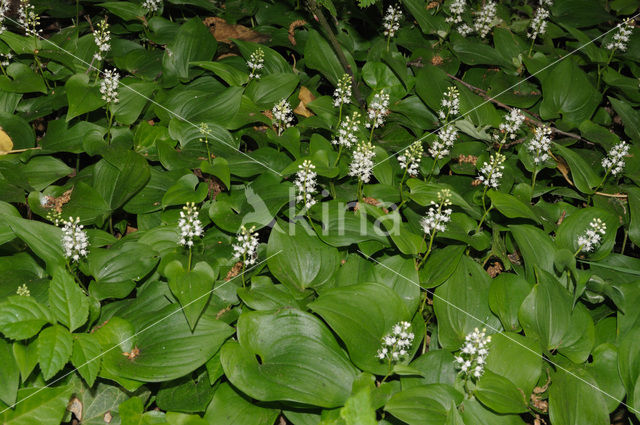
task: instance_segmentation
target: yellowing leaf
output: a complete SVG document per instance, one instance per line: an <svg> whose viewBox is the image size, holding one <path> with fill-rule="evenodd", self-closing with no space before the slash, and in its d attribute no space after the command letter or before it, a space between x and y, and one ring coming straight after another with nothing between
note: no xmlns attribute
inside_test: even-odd
<svg viewBox="0 0 640 425"><path fill-rule="evenodd" d="M9 135L0 127L0 155L3 155L9 153L13 148L13 143Z"/></svg>

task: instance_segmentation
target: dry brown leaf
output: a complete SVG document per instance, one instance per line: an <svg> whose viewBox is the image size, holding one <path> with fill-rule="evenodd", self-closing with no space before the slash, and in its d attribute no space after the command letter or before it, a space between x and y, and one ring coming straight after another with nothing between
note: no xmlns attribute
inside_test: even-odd
<svg viewBox="0 0 640 425"><path fill-rule="evenodd" d="M9 135L0 127L0 155L3 155L9 153L13 148L13 143Z"/></svg>
<svg viewBox="0 0 640 425"><path fill-rule="evenodd" d="M306 25L306 21L302 20L294 20L290 25L288 31L288 37L291 44L295 46L297 44L295 38L295 29L299 27Z"/></svg>
<svg viewBox="0 0 640 425"><path fill-rule="evenodd" d="M305 106L309 103L315 99L315 97L305 86L301 86L298 97L300 101L296 108L292 111L296 114L301 115L305 117L309 117L315 115Z"/></svg>
<svg viewBox="0 0 640 425"><path fill-rule="evenodd" d="M69 402L67 406L67 411L68 411L74 414L76 418L80 421L82 420L83 405L81 401L76 397L73 397Z"/></svg>
<svg viewBox="0 0 640 425"><path fill-rule="evenodd" d="M568 165L564 159L560 157L558 157L554 159L556 159L557 165L558 170L559 170L567 182L572 186L574 186L573 182L572 181L569 176L569 169Z"/></svg>
<svg viewBox="0 0 640 425"><path fill-rule="evenodd" d="M229 271L227 275L226 276L225 280L228 281L239 274L242 270L242 265L244 264L240 261L239 261L234 264L234 265Z"/></svg>
<svg viewBox="0 0 640 425"><path fill-rule="evenodd" d="M204 24L208 26L215 39L220 42L232 44L232 39L260 43L268 40L269 36L262 34L242 25L236 24L228 24L224 19L217 17L208 17L203 20Z"/></svg>
<svg viewBox="0 0 640 425"><path fill-rule="evenodd" d="M111 423L112 419L112 415L111 415L110 411L108 411L104 414L103 419L106 424Z"/></svg>
<svg viewBox="0 0 640 425"><path fill-rule="evenodd" d="M494 278L498 275L504 270L502 265L501 263L496 261L492 265L487 268L487 273L491 276L489 277Z"/></svg>

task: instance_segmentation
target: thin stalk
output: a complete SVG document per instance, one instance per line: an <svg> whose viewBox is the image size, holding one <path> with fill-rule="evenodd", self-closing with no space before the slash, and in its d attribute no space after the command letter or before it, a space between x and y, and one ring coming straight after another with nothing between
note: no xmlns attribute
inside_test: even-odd
<svg viewBox="0 0 640 425"><path fill-rule="evenodd" d="M584 247L584 245L580 245L576 252L572 255L575 257L577 257L577 255L581 252L583 247Z"/></svg>
<svg viewBox="0 0 640 425"><path fill-rule="evenodd" d="M110 105L108 103L106 108L108 120L107 137L107 139L109 146L111 142L111 133L113 118L113 114L111 111Z"/></svg>
<svg viewBox="0 0 640 425"><path fill-rule="evenodd" d="M532 193L531 197L533 198L533 194L535 186L536 180L536 179L538 172L537 167L534 167L534 170L532 176L532 182L531 187Z"/></svg>
<svg viewBox="0 0 640 425"><path fill-rule="evenodd" d="M622 245L620 253L623 254L625 250L628 237L628 232L625 228L624 232L624 236Z"/></svg>
<svg viewBox="0 0 640 425"><path fill-rule="evenodd" d="M343 104L344 103L340 102L339 113L339 117L337 125L337 127L339 127L341 123L342 114Z"/></svg>
<svg viewBox="0 0 640 425"><path fill-rule="evenodd" d="M536 39L532 39L528 53L527 57L531 57L532 50L534 46L535 40Z"/></svg>
<svg viewBox="0 0 640 425"><path fill-rule="evenodd" d="M616 49L614 48L611 52L607 61L603 68L599 65L598 64L597 83L596 87L599 91L601 81L602 71L608 67L615 53Z"/></svg>
<svg viewBox="0 0 640 425"><path fill-rule="evenodd" d="M487 209L486 209L481 219L477 228L476 233L480 231L482 225L489 212L493 209L493 205L492 205Z"/></svg>
<svg viewBox="0 0 640 425"><path fill-rule="evenodd" d="M417 270L419 270L423 265L430 254L435 236L437 232L435 231L430 235L430 240L427 251L418 265Z"/></svg>
<svg viewBox="0 0 640 425"><path fill-rule="evenodd" d="M187 271L189 271L191 270L192 254L192 249L193 248L189 247L188 265Z"/></svg>
<svg viewBox="0 0 640 425"><path fill-rule="evenodd" d="M343 145L341 143L339 147L338 155L333 165L333 167L336 167L338 163L343 149Z"/></svg>
<svg viewBox="0 0 640 425"><path fill-rule="evenodd" d="M360 201L362 200L362 196L363 184L362 179L359 179L358 181L357 194L357 200Z"/></svg>
<svg viewBox="0 0 640 425"><path fill-rule="evenodd" d="M242 287L244 288L246 283L245 282L245 278L246 260L246 254L243 254L243 260L241 276L242 278Z"/></svg>
<svg viewBox="0 0 640 425"><path fill-rule="evenodd" d="M404 197L403 184L407 174L407 170L409 165L408 163L407 166L404 171L399 187L401 196L401 200L404 204Z"/></svg>

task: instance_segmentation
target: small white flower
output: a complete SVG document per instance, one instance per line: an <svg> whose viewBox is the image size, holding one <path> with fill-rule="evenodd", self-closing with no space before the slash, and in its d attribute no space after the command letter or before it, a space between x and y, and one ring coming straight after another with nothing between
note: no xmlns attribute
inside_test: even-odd
<svg viewBox="0 0 640 425"><path fill-rule="evenodd" d="M488 353L487 347L491 340L491 336L486 336L486 330L479 331L477 327L475 330L466 336L465 341L460 350L460 354L454 357L454 366L459 369L461 374L467 377L471 375L476 378L482 377L484 371L484 367Z"/></svg>
<svg viewBox="0 0 640 425"><path fill-rule="evenodd" d="M464 23L463 23L459 25L457 29L461 36L465 37L473 32L473 28L471 28L468 24Z"/></svg>
<svg viewBox="0 0 640 425"><path fill-rule="evenodd" d="M536 166L549 158L548 152L551 145L551 129L547 126L542 127L535 127L533 137L527 145L527 150L532 154L532 158Z"/></svg>
<svg viewBox="0 0 640 425"><path fill-rule="evenodd" d="M490 0L486 2L480 11L478 12L474 21L473 28L478 34L481 38L485 38L495 24L497 10L495 2Z"/></svg>
<svg viewBox="0 0 640 425"><path fill-rule="evenodd" d="M552 7L554 3L553 0L539 0L539 5L541 6L545 6Z"/></svg>
<svg viewBox="0 0 640 425"><path fill-rule="evenodd" d="M233 244L234 254L234 259L242 259L245 266L251 265L255 263L257 259L257 249L259 244L258 235L255 231L255 225L248 229L243 225L236 237L237 244Z"/></svg>
<svg viewBox="0 0 640 425"><path fill-rule="evenodd" d="M10 0L0 0L0 34L7 30L6 29L4 22L5 19L8 11L9 11L11 4Z"/></svg>
<svg viewBox="0 0 640 425"><path fill-rule="evenodd" d="M367 141L361 141L356 147L352 155L352 159L350 166L349 175L357 177L364 183L369 183L374 164L373 159L375 152L373 145Z"/></svg>
<svg viewBox="0 0 640 425"><path fill-rule="evenodd" d="M402 321L394 325L392 329L392 333L384 336L381 340L381 347L377 352L376 357L381 360L387 359L391 362L399 361L407 355L415 337L413 333L409 331L411 327L410 322Z"/></svg>
<svg viewBox="0 0 640 425"><path fill-rule="evenodd" d="M178 222L178 227L180 231L180 235L179 244L191 248L193 245L193 239L196 237L200 237L204 234L201 222L198 217L199 213L194 202L188 202L183 208L180 214L180 218Z"/></svg>
<svg viewBox="0 0 640 425"><path fill-rule="evenodd" d="M262 48L255 49L255 51L251 53L249 60L247 61L247 65L250 70L249 79L259 79L261 76L260 72L264 67L264 52Z"/></svg>
<svg viewBox="0 0 640 425"><path fill-rule="evenodd" d="M449 5L449 10L451 15L446 18L446 22L454 24L461 23L462 21L462 16L466 9L466 0L455 0Z"/></svg>
<svg viewBox="0 0 640 425"><path fill-rule="evenodd" d="M422 142L416 141L398 157L398 159L401 169L406 169L408 175L413 176L418 176L419 166L423 155L423 151Z"/></svg>
<svg viewBox="0 0 640 425"><path fill-rule="evenodd" d="M317 173L314 172L315 167L309 160L305 160L299 167L294 184L296 188L296 202L304 202L306 209L311 208L316 202L312 195L317 192L316 187L317 183L316 181Z"/></svg>
<svg viewBox="0 0 640 425"><path fill-rule="evenodd" d="M274 124L276 127L279 136L285 128L291 127L291 122L293 121L293 117L292 110L289 103L286 99L283 99L275 105L272 109L273 119L275 122Z"/></svg>
<svg viewBox="0 0 640 425"><path fill-rule="evenodd" d="M499 126L500 133L503 135L502 138L498 135L496 135L496 139L500 140L500 137L503 141L509 139L514 140L517 136L517 134L526 117L520 109L514 108L506 115L504 120Z"/></svg>
<svg viewBox="0 0 640 425"><path fill-rule="evenodd" d="M68 218L70 219L61 221L63 225L62 230L62 244L65 257L73 262L79 261L81 257L85 257L88 253L88 238L86 233L83 229L83 226L79 224L80 220L79 217L74 218L70 217Z"/></svg>
<svg viewBox="0 0 640 425"><path fill-rule="evenodd" d="M17 289L16 293L20 296L26 296L26 297L30 296L30 291L27 286L26 284L21 284Z"/></svg>
<svg viewBox="0 0 640 425"><path fill-rule="evenodd" d="M119 102L118 94L118 90L120 75L114 70L105 70L104 73L104 77L100 83L100 91L103 100L104 100L109 104L114 104Z"/></svg>
<svg viewBox="0 0 640 425"><path fill-rule="evenodd" d="M547 23L547 19L550 15L549 11L543 7L539 7L536 11L534 17L530 20L529 30L527 34L527 37L533 40L542 35L546 32Z"/></svg>
<svg viewBox="0 0 640 425"><path fill-rule="evenodd" d="M387 9L386 13L383 20L384 35L389 38L393 38L398 30L400 26L400 21L403 15L401 9L390 5Z"/></svg>
<svg viewBox="0 0 640 425"><path fill-rule="evenodd" d="M142 5L143 8L147 10L147 12L155 12L159 9L163 2L162 0L143 0Z"/></svg>
<svg viewBox="0 0 640 425"><path fill-rule="evenodd" d="M427 212L427 214L420 222L421 225L425 234L432 236L437 232L445 232L447 223L451 220L452 209L448 208L442 208L451 205L451 191L448 189L442 189L438 194L438 204L432 201L432 205Z"/></svg>
<svg viewBox="0 0 640 425"><path fill-rule="evenodd" d="M625 51L631 34L633 30L632 19L627 19L618 25L618 30L613 36L611 40L604 47L609 50L616 50Z"/></svg>
<svg viewBox="0 0 640 425"><path fill-rule="evenodd" d="M332 139L332 144L342 146L348 148L356 144L358 140L357 135L360 127L360 113L356 111L350 116L347 116L340 124L340 126L338 130L336 139Z"/></svg>
<svg viewBox="0 0 640 425"><path fill-rule="evenodd" d="M26 35L31 36L36 36L40 34L42 30L38 28L40 22L40 18L35 12L35 7L29 3L29 0L20 0L20 3L18 7L18 18L17 20L20 26L24 28Z"/></svg>
<svg viewBox="0 0 640 425"><path fill-rule="evenodd" d="M97 24L97 29L93 33L94 39L99 51L94 54L94 59L98 61L103 60L106 53L112 48L110 43L111 37L108 24L105 18Z"/></svg>
<svg viewBox="0 0 640 425"><path fill-rule="evenodd" d="M484 163L480 169L480 174L478 178L484 185L490 187L494 188L498 188L500 180L503 174L502 171L504 168L503 162L506 160L505 156L499 153L495 153L497 154L492 154L489 161Z"/></svg>
<svg viewBox="0 0 640 425"><path fill-rule="evenodd" d="M9 52L5 54L4 53L0 53L0 65L3 65L1 66L6 67L10 65L11 61L12 58L13 60L13 54L10 52ZM0 33L1 35L1 31Z"/></svg>
<svg viewBox="0 0 640 425"><path fill-rule="evenodd" d="M595 249L597 245L602 241L602 235L606 235L606 224L599 218L594 218L590 224L590 228L587 229L583 235L579 236L577 241L579 246L578 252L589 252Z"/></svg>
<svg viewBox="0 0 640 425"><path fill-rule="evenodd" d="M441 101L441 109L438 113L439 117L443 120L448 121L449 116L454 116L459 113L460 102L459 97L459 92L455 86L450 86L445 93Z"/></svg>
<svg viewBox="0 0 640 425"><path fill-rule="evenodd" d="M629 150L629 146L626 142L622 141L613 147L609 152L607 156L602 161L602 165L605 169L606 173L610 173L615 176L622 172L624 168L625 164L624 157L628 154Z"/></svg>
<svg viewBox="0 0 640 425"><path fill-rule="evenodd" d="M435 161L443 158L450 154L450 151L454 144L457 137L457 131L452 125L448 125L439 130L438 137L432 144L429 148L429 154L433 157Z"/></svg>
<svg viewBox="0 0 640 425"><path fill-rule="evenodd" d="M389 96L384 90L380 92L375 94L369 106L367 111L369 122L365 123L367 128L376 128L381 127L384 123L386 116L389 112L388 108L389 104Z"/></svg>
<svg viewBox="0 0 640 425"><path fill-rule="evenodd" d="M337 86L333 94L335 107L340 107L344 104L349 104L352 94L352 77L348 74L344 74L338 81Z"/></svg>

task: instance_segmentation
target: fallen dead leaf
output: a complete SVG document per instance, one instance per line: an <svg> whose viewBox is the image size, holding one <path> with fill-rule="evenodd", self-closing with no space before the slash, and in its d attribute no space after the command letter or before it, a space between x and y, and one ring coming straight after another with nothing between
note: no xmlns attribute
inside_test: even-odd
<svg viewBox="0 0 640 425"><path fill-rule="evenodd" d="M269 36L262 34L242 25L236 24L228 24L224 19L217 17L208 17L203 20L204 24L208 26L215 39L220 42L232 44L232 39L260 43L268 40Z"/></svg>
<svg viewBox="0 0 640 425"><path fill-rule="evenodd" d="M314 100L315 100L315 96L311 93L309 89L304 86L301 86L298 97L300 101L299 103L293 111L296 114L301 115L305 117L309 117L315 115L305 106L309 103Z"/></svg>
<svg viewBox="0 0 640 425"><path fill-rule="evenodd" d="M76 397L73 397L69 402L67 406L67 411L71 412L80 421L82 420L83 406L82 402Z"/></svg>

